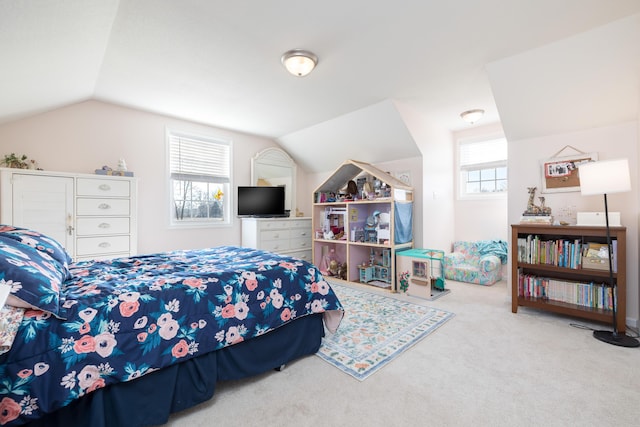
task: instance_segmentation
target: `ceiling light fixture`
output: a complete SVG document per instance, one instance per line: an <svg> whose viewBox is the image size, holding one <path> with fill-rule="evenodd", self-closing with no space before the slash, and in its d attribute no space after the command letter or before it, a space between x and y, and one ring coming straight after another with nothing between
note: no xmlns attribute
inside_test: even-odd
<svg viewBox="0 0 640 427"><path fill-rule="evenodd" d="M309 74L314 69L318 62L317 56L308 51L300 49L294 49L288 51L283 54L281 60L286 69L292 74L299 77L303 77Z"/></svg>
<svg viewBox="0 0 640 427"><path fill-rule="evenodd" d="M482 118L485 112L483 109L474 109L466 111L465 111L460 114L460 117L465 121L470 124L473 124Z"/></svg>

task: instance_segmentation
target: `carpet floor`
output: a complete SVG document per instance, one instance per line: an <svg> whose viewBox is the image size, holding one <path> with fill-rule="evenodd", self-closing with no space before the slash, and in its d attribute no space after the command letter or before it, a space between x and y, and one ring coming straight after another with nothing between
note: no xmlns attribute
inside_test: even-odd
<svg viewBox="0 0 640 427"><path fill-rule="evenodd" d="M451 293L433 302L409 297L409 301L455 313L455 317L434 333L415 344L394 361L364 381L358 381L313 355L291 362L280 372L270 372L249 379L219 383L214 398L194 408L172 416L168 427L224 425L230 427L253 425L286 427L357 426L378 427L401 426L547 427L586 426L637 426L640 419L639 387L640 381L640 349L625 349L596 341L590 331L571 327L572 322L601 327L573 318L521 307L516 315L511 312L510 290L505 280L489 287L450 281L446 281ZM400 299L399 295L354 284L358 288Z"/></svg>

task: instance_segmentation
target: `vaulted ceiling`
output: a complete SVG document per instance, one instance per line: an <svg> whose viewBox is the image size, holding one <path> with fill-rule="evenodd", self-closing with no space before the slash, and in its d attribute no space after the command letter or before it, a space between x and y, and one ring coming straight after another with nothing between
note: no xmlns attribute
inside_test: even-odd
<svg viewBox="0 0 640 427"><path fill-rule="evenodd" d="M89 99L95 99L275 139L307 170L331 170L336 163L327 156L376 162L421 155L396 106L398 102L424 116L425 120L452 131L468 127L458 116L465 109L482 108L488 112L482 123L501 122L516 137L531 136L543 128L530 129L528 106L544 109L545 104L564 102L553 97L560 84L572 83L566 97L580 101L583 85L599 85L604 80L615 80L617 64L625 68L624 83L608 82L598 93L598 101L611 104L626 93L620 85L638 83L638 40L611 46L596 31L603 31L605 37L638 37L637 18L622 29L607 29L606 24L640 13L639 0L452 0L448 1L382 0L269 1L169 0L0 0L0 123ZM294 47L312 50L320 59L317 67L308 77L298 78L287 74L280 62L281 54ZM554 50L554 44L584 33L595 34L579 43ZM625 114L637 113L638 86ZM583 67L600 64L592 77ZM575 57L562 54L571 46ZM320 145L324 150L309 150Z"/></svg>

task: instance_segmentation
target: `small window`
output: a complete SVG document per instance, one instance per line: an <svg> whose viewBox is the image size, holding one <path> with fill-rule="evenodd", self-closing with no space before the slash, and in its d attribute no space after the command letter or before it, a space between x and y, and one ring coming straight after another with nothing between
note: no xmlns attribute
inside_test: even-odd
<svg viewBox="0 0 640 427"><path fill-rule="evenodd" d="M503 137L488 140L458 141L459 183L459 198L482 197L493 195L506 194L508 186L507 175L507 140Z"/></svg>
<svg viewBox="0 0 640 427"><path fill-rule="evenodd" d="M231 224L231 205L230 201L231 175L231 142L214 138L172 132L168 132L169 169L170 187L171 226L196 226L227 225Z"/></svg>

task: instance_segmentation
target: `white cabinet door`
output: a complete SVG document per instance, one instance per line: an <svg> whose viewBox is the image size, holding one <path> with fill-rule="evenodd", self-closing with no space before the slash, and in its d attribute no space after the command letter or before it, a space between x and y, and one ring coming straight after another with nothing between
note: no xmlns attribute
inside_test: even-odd
<svg viewBox="0 0 640 427"><path fill-rule="evenodd" d="M44 176L15 173L12 176L12 225L36 230L55 239L63 245L69 254L74 254L74 234L72 229L74 208L74 181L73 177L53 176Z"/></svg>

